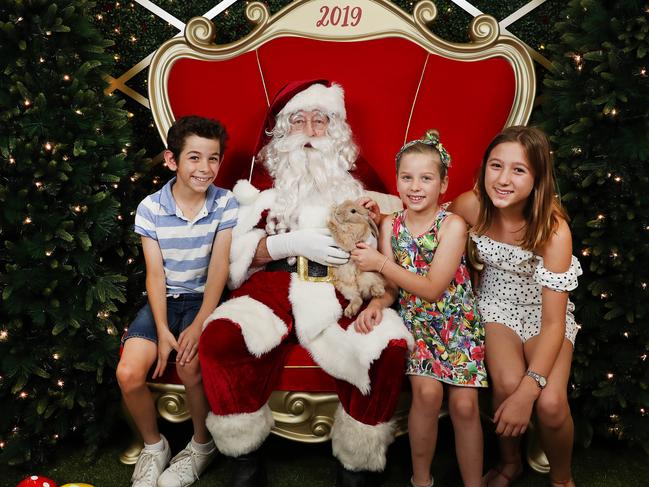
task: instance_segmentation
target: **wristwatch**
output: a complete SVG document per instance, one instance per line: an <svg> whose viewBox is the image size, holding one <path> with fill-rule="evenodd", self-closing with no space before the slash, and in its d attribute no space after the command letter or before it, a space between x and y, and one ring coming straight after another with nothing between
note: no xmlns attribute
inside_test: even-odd
<svg viewBox="0 0 649 487"><path fill-rule="evenodd" d="M547 383L547 378L533 371L529 370L527 370L526 375L534 379L536 382L539 388L542 390L546 387Z"/></svg>

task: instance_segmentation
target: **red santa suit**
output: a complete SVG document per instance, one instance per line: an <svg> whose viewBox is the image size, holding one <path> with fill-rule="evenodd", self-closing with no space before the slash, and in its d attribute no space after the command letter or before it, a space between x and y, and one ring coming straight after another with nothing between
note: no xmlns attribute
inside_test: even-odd
<svg viewBox="0 0 649 487"><path fill-rule="evenodd" d="M263 443L274 422L267 402L278 381L290 342L299 341L323 370L334 378L341 405L336 413L331 435L334 454L346 469L354 471L380 471L384 468L387 448L393 439L392 418L402 385L407 346L412 346L412 337L394 310L384 309L382 322L367 334L357 333L343 313L346 302L330 282L313 282L300 279L296 272L274 271L251 266L259 241L267 235L265 216L276 207L279 195L276 187L260 191L247 181L240 181L233 190L240 204L238 224L233 231L228 285L233 291L229 300L219 306L206 321L199 345L199 353L205 390L211 410L206 423L220 451L228 456L239 456L255 450ZM281 108L292 111L320 109L345 116L341 87L315 84L282 104ZM315 228L324 226L329 206L305 206L300 208L299 219Z"/></svg>

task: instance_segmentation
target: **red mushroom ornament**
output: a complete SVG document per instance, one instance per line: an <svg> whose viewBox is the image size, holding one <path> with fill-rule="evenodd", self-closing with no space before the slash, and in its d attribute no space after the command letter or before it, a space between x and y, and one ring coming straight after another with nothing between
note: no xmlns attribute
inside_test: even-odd
<svg viewBox="0 0 649 487"><path fill-rule="evenodd" d="M24 479L18 483L16 487L58 487L56 483L52 480L46 477L33 475Z"/></svg>

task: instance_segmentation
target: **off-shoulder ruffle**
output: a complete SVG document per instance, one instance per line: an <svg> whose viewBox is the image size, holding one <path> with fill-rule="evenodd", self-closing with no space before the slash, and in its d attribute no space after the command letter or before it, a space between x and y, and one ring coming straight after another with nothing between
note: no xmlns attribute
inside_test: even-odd
<svg viewBox="0 0 649 487"><path fill-rule="evenodd" d="M532 279L537 283L556 291L564 292L571 291L577 288L578 284L578 276L582 275L583 273L580 263L576 257L572 255L572 260L569 269L563 273L557 273L547 270L544 266L543 258L539 256L539 261Z"/></svg>
<svg viewBox="0 0 649 487"><path fill-rule="evenodd" d="M485 235L477 235L471 231L470 236L477 246L479 255L482 260L492 261L498 263L506 262L514 265L518 265L524 262L536 258L532 251L523 249L518 246L496 241Z"/></svg>

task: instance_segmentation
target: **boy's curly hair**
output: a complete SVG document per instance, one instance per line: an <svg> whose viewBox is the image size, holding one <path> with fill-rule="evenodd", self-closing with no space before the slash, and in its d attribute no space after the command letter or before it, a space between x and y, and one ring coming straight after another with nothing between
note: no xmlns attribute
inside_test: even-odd
<svg viewBox="0 0 649 487"><path fill-rule="evenodd" d="M225 151L226 143L228 137L225 128L219 121L209 118L192 115L182 117L174 122L168 131L167 140L167 148L173 153L174 158L178 159L184 147L185 141L188 136L193 135L209 139L219 140L221 157Z"/></svg>

